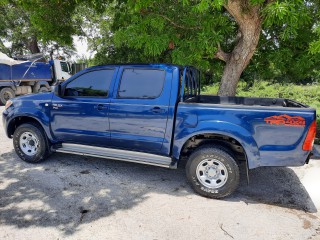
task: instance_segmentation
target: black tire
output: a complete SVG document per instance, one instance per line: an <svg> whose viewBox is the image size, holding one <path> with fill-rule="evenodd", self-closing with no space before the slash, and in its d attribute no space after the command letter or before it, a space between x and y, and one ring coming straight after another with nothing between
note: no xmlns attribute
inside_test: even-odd
<svg viewBox="0 0 320 240"><path fill-rule="evenodd" d="M43 161L48 157L50 153L48 140L44 131L40 125L35 123L26 123L19 126L18 126L13 135L13 142L14 148L17 154L22 160L27 162L30 163L38 163ZM27 155L29 143L25 143L28 145L25 149L22 145L23 145L22 141L28 141L28 138L27 140L23 140L23 139L26 135L30 135L36 137L34 138L32 137L30 138L36 146L33 147L36 149L35 151L31 150L30 151ZM31 155L33 151L34 153L35 154Z"/></svg>
<svg viewBox="0 0 320 240"><path fill-rule="evenodd" d="M186 175L188 180L191 184L192 188L199 194L206 197L213 198L222 198L227 196L231 194L235 191L239 184L240 175L239 172L239 168L234 158L230 153L220 146L210 145L205 145L200 147L191 154L186 165ZM206 170L201 170L206 167Z"/></svg>
<svg viewBox="0 0 320 240"><path fill-rule="evenodd" d="M4 105L5 105L7 101L11 98L14 98L15 97L15 93L11 88L7 87L3 88L0 91L0 102Z"/></svg>
<svg viewBox="0 0 320 240"><path fill-rule="evenodd" d="M43 86L39 88L38 93L44 93L49 92L48 88Z"/></svg>

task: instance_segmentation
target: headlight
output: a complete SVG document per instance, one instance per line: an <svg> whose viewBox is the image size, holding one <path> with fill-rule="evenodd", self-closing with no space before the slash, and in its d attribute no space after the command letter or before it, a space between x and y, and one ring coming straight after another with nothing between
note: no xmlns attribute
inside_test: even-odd
<svg viewBox="0 0 320 240"><path fill-rule="evenodd" d="M8 100L5 105L5 110L9 108L13 103L11 100Z"/></svg>

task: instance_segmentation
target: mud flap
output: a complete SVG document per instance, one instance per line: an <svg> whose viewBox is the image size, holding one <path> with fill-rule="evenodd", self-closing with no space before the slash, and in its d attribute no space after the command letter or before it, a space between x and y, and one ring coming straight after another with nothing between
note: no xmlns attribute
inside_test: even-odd
<svg viewBox="0 0 320 240"><path fill-rule="evenodd" d="M247 183L248 186L249 184L249 168L247 156L245 153L246 168Z"/></svg>
<svg viewBox="0 0 320 240"><path fill-rule="evenodd" d="M311 153L312 155L311 154L311 159L316 160L320 160L320 145L315 144L313 147L313 149Z"/></svg>

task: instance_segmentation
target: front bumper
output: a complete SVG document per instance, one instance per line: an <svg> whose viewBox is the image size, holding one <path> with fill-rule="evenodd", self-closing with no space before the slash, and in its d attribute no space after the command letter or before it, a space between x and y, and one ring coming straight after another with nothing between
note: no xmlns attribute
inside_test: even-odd
<svg viewBox="0 0 320 240"><path fill-rule="evenodd" d="M8 114L9 114L7 110L4 110L2 113L2 124L4 129L7 136L8 137L9 137L8 135L7 122Z"/></svg>

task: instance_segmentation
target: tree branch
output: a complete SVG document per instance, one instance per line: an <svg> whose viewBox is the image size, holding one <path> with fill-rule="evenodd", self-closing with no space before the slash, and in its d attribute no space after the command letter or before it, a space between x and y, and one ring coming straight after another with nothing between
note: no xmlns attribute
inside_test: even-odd
<svg viewBox="0 0 320 240"><path fill-rule="evenodd" d="M229 13L236 21L239 25L242 21L241 10L239 3L235 1L234 2L230 1L226 1L228 2L223 5L224 7Z"/></svg>
<svg viewBox="0 0 320 240"><path fill-rule="evenodd" d="M214 58L216 58L221 60L225 62L228 62L230 58L230 55L232 54L224 52L221 48L222 47L218 46L218 49L214 56Z"/></svg>
<svg viewBox="0 0 320 240"><path fill-rule="evenodd" d="M10 53L7 47L6 48L1 38L0 40L0 49L3 53L8 54Z"/></svg>
<svg viewBox="0 0 320 240"><path fill-rule="evenodd" d="M200 26L196 26L190 27L181 25L173 21L173 20L166 16L162 14L149 11L144 11L146 10L140 12L145 13L146 13L155 15L161 17L167 21L172 25L177 28L188 30L194 30L201 29L201 27Z"/></svg>

